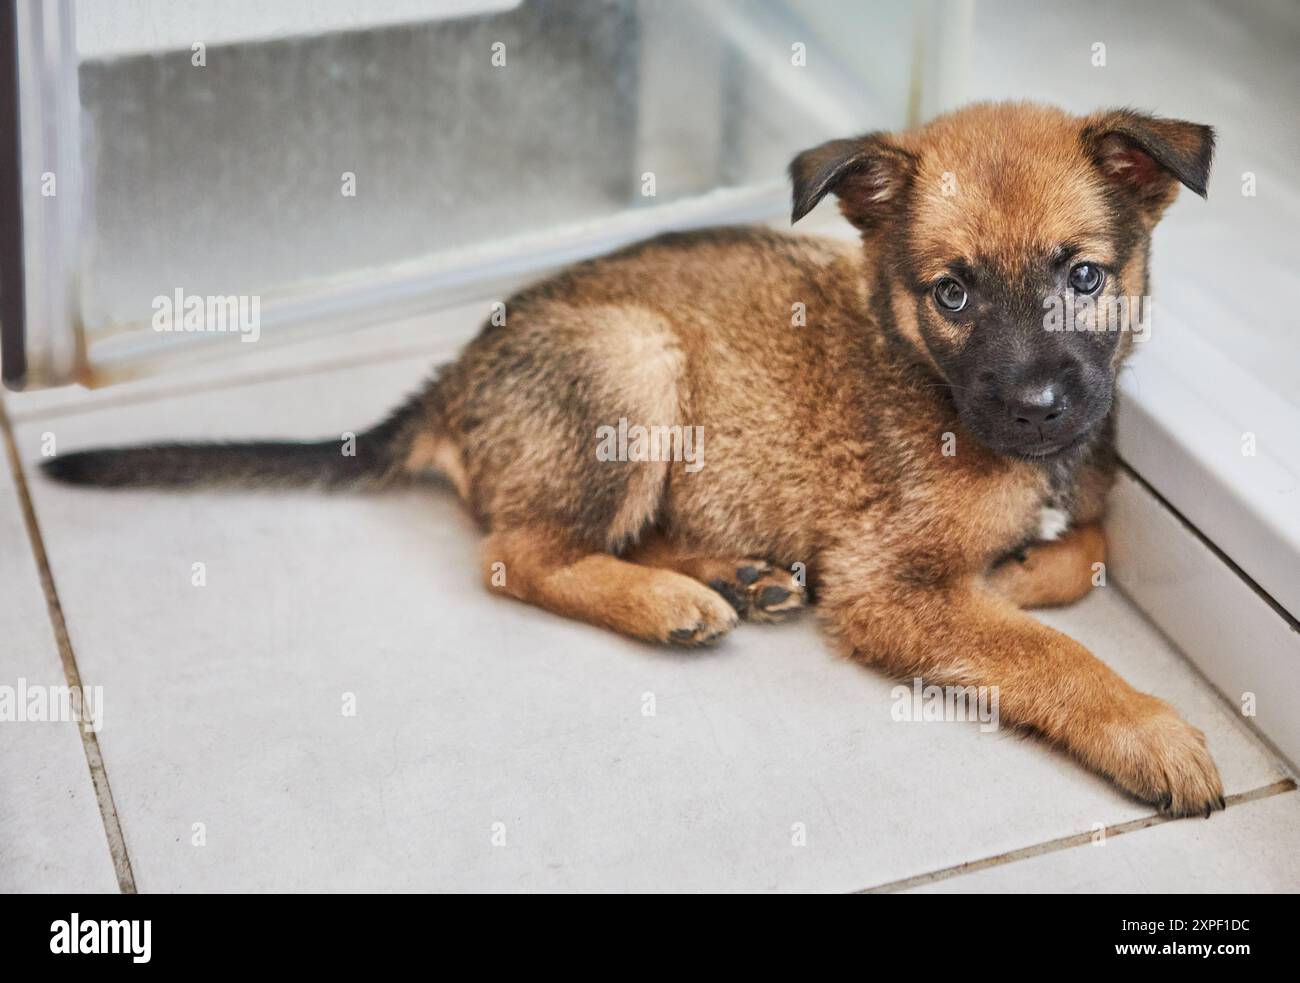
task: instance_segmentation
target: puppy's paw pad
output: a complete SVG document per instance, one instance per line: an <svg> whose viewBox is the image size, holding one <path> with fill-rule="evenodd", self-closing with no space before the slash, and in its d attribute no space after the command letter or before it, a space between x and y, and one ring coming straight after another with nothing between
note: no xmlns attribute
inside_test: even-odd
<svg viewBox="0 0 1300 983"><path fill-rule="evenodd" d="M748 597L746 592L740 585L725 580L713 579L707 585L722 596L736 612L743 614L748 606Z"/></svg>
<svg viewBox="0 0 1300 983"><path fill-rule="evenodd" d="M789 573L772 570L749 586L749 603L747 615L751 621L774 622L783 620L806 605L806 592Z"/></svg>

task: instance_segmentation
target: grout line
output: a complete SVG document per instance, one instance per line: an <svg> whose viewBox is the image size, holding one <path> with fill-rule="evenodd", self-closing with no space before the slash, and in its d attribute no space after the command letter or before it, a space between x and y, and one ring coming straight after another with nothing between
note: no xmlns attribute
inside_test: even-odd
<svg viewBox="0 0 1300 983"><path fill-rule="evenodd" d="M1092 843L1097 833L1090 831L1085 833L1074 834L993 856L860 890L852 893L861 894L879 894L899 892L982 870ZM1228 806L1238 806L1248 802L1294 791L1297 783L1290 779L1283 779L1259 788L1224 797ZM1176 821L1173 817L1156 814L1105 827L1104 836L1108 838Z"/></svg>
<svg viewBox="0 0 1300 983"><path fill-rule="evenodd" d="M0 425L11 471L17 489L19 501L40 579L66 682L70 688L80 689L82 682L40 531L10 422L0 401ZM134 876L96 733L78 725L85 755L120 891L125 894L137 893Z"/></svg>

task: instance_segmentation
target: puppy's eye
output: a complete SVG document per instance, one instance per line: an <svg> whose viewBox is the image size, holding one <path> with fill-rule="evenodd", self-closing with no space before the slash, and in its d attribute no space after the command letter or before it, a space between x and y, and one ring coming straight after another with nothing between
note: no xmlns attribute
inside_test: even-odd
<svg viewBox="0 0 1300 983"><path fill-rule="evenodd" d="M1070 287L1080 294L1092 294L1098 292L1104 281L1104 271L1093 263L1078 263L1071 269L1068 278Z"/></svg>
<svg viewBox="0 0 1300 983"><path fill-rule="evenodd" d="M968 297L966 289L956 280L950 277L945 277L938 282L934 289L934 298L939 307L948 312L957 312L963 309L966 305Z"/></svg>

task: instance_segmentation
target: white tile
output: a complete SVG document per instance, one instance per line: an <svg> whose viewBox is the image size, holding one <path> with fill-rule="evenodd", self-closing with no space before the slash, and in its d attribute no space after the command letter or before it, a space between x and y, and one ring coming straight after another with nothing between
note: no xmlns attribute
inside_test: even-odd
<svg viewBox="0 0 1300 983"><path fill-rule="evenodd" d="M0 892L116 892L117 882L76 722L0 719ZM0 616L0 686L12 687L15 694L34 688L65 685L64 677L12 475L6 462L0 459Z"/></svg>
<svg viewBox="0 0 1300 983"><path fill-rule="evenodd" d="M1038 743L961 724L892 722L889 681L830 655L811 623L744 627L714 651L691 654L642 645L487 594L477 581L477 531L446 493L434 490L365 497L302 494L95 492L35 482L34 495L83 671L111 686L113 713L100 736L138 883L142 889L856 890L1144 815L1150 811ZM366 425L427 374L428 364L398 361L28 422L17 433L27 458L34 458L42 431L55 431L61 451L100 442L185 436L323 436ZM1272 759L1112 587L1074 611L1053 615L1133 680L1169 698L1206 732L1231 792L1261 786L1281 776ZM191 587L191 563L206 563L207 587ZM806 824L807 846L791 845L794 823ZM341 714L344 693L356 694L357 716ZM205 823L206 846L191 846L194 823ZM506 845L492 845L494 823L504 823ZM656 715L641 714L647 693L655 695Z"/></svg>
<svg viewBox="0 0 1300 983"><path fill-rule="evenodd" d="M1300 797L1294 791L1234 805L1209 819L1162 824L1105 839L1097 844L1080 845L942 880L914 889L915 893L1295 893L1300 887Z"/></svg>

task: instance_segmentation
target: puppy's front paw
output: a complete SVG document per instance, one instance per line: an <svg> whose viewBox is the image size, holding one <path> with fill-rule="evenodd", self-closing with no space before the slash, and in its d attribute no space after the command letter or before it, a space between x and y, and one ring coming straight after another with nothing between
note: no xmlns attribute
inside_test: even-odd
<svg viewBox="0 0 1300 983"><path fill-rule="evenodd" d="M670 588L653 590L646 599L652 609L651 619L657 625L645 634L655 640L686 646L706 645L717 640L737 626L739 619L736 611L717 593L692 580L684 578L673 581Z"/></svg>
<svg viewBox="0 0 1300 983"><path fill-rule="evenodd" d="M1214 811L1225 808L1222 783L1216 766L1206 746L1203 733L1182 719L1172 707L1160 700L1144 694L1137 694L1131 711L1122 722L1107 724L1103 768L1123 787L1137 797L1153 804L1163 813L1176 817L1197 815L1207 817Z"/></svg>

